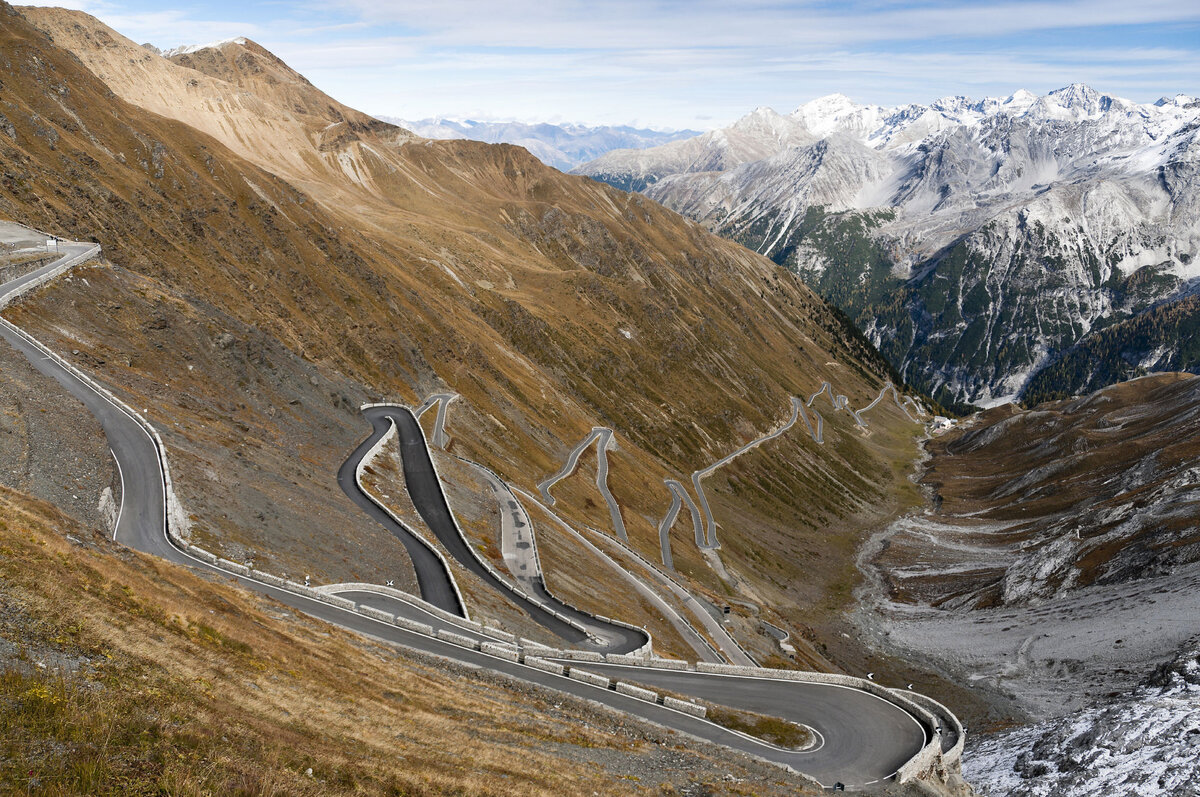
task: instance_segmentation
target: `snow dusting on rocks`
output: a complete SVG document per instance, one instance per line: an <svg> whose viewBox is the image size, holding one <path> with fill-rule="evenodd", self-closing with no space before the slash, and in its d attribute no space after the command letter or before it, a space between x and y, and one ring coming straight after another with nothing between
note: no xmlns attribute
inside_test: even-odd
<svg viewBox="0 0 1200 797"><path fill-rule="evenodd" d="M1128 698L1103 708L1093 708L1017 730L972 740L963 759L964 776L983 794L1019 797L1122 797L1126 795L1188 797L1200 794L1200 643L1193 641L1175 661L1159 670Z"/></svg>

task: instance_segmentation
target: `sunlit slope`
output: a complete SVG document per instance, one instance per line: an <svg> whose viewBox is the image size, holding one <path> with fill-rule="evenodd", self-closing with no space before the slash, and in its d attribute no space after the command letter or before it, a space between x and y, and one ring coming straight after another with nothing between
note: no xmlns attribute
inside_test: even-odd
<svg viewBox="0 0 1200 797"><path fill-rule="evenodd" d="M790 395L811 394L826 379L860 408L877 395L887 368L864 340L785 270L638 196L549 169L520 148L472 143L373 139L357 171L328 168L319 144L309 144L321 166L294 180L277 161L278 141L238 145L216 126L220 141L188 125L204 110L186 90L152 112L123 101L139 74L126 70L104 71L94 44L106 30L84 15L67 15L91 32L55 33L55 42L75 41L79 58L112 82L113 90L17 17L6 15L3 35L12 66L3 76L15 137L0 136L14 191L3 198L5 212L66 234L98 237L119 269L100 282L107 302L136 315L115 327L101 310L63 314L95 300L95 290L80 283L56 285L24 309L22 319L66 350L79 349L116 382L134 384L158 417L196 447L196 473L221 459L240 427L215 405L237 410L237 422L262 432L240 458L271 474L291 463L281 494L331 477L346 440L367 431L354 406L362 398L417 399L439 389L462 394L450 416L456 452L482 461L526 489L560 468L564 454L596 425L613 427L617 443L609 478L635 548L658 560L657 524L670 502L662 478L683 478L786 421ZM781 443L806 448L775 463L749 455L738 468L812 467L824 473L820 480L790 479L782 491L756 479L726 496L719 478L712 485L717 521L731 525L726 565L754 579L766 560L772 572L769 602L797 602L815 579L789 542L797 523L837 568L821 567L816 584L839 572L864 525L895 508L912 452L912 426L896 412L880 411L869 433L830 413L830 444ZM292 412L254 385L286 360L288 374L314 367L324 395L296 395L304 402L327 400L335 410L318 438L337 442L295 458L299 425L274 433ZM265 509L218 508L216 499L197 521L220 536L240 535L257 550L271 550L293 510L281 496ZM279 124L278 91L234 72L184 68L145 50L156 75L181 70L257 93L263 125ZM250 379L194 368L197 346L214 346L228 332ZM677 558L718 596L727 589L696 551L680 545ZM559 508L569 516L587 517L587 495L567 491ZM368 553L347 564L315 563L343 572L372 561ZM303 116L325 119L315 98ZM284 381L286 391L308 391L300 380ZM317 91L296 81L283 93ZM367 123L358 143L378 132Z"/></svg>

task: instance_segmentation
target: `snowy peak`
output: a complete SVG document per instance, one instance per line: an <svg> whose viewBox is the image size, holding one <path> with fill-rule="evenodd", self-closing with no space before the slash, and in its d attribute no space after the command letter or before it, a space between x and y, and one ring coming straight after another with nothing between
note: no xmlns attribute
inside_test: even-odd
<svg viewBox="0 0 1200 797"><path fill-rule="evenodd" d="M160 52L163 57L168 58L179 55L186 55L193 54L208 49L218 49L226 45L233 44L244 46L248 44L248 40L244 37L235 37L205 44L186 45L168 49Z"/></svg>
<svg viewBox="0 0 1200 797"><path fill-rule="evenodd" d="M1190 106L1200 101L1200 99L1189 95L1181 94L1177 94L1172 97L1162 97L1153 103L1154 106L1160 108L1166 107L1183 108Z"/></svg>
<svg viewBox="0 0 1200 797"><path fill-rule="evenodd" d="M1104 96L1085 84L1081 83L1073 83L1065 87L1049 92L1047 98L1052 98L1062 106L1090 110L1088 111L1098 110Z"/></svg>
<svg viewBox="0 0 1200 797"><path fill-rule="evenodd" d="M754 137L764 143L771 142L779 146L789 146L798 143L806 144L816 140L801 120L779 114L772 108L761 106L732 124L728 130L731 134Z"/></svg>
<svg viewBox="0 0 1200 797"><path fill-rule="evenodd" d="M881 118L887 113L887 109L874 105L858 105L843 94L830 94L816 99L802 105L791 114L791 118L799 121L816 136L824 137L836 132L842 132L862 140L870 138L871 134L878 126Z"/></svg>
<svg viewBox="0 0 1200 797"><path fill-rule="evenodd" d="M835 117L852 112L860 107L845 95L840 93L833 93L812 100L802 105L795 110L792 115L800 118L811 117L824 118Z"/></svg>
<svg viewBox="0 0 1200 797"><path fill-rule="evenodd" d="M1074 121L1099 117L1114 108L1119 109L1131 108L1134 104L1126 100L1099 93L1085 84L1075 83L1066 87L1058 89L1037 100L1028 112L1049 118Z"/></svg>

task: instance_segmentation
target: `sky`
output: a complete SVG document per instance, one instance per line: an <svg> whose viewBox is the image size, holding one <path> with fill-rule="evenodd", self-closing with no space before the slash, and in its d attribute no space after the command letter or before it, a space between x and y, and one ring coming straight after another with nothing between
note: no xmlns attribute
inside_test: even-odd
<svg viewBox="0 0 1200 797"><path fill-rule="evenodd" d="M785 113L818 96L839 92L858 102L892 105L929 102L944 95L1005 96L1022 87L1040 94L1076 82L1142 103L1177 93L1200 95L1200 3L1195 0L955 1L847 0L843 2L768 0L326 0L295 3L278 0L61 0L37 3L86 10L131 39L165 48L245 35L267 48L338 100L369 113L413 120L434 117L636 125L661 129L708 129L724 126L760 105Z"/></svg>

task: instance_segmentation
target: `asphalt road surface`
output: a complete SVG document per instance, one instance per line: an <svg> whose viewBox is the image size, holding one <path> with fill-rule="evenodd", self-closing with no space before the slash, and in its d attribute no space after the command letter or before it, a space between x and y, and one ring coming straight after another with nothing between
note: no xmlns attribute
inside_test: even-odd
<svg viewBox="0 0 1200 797"><path fill-rule="evenodd" d="M364 413L373 427L372 434L358 446L340 468L337 475L338 484L350 500L364 512L391 532L404 546L414 566L422 599L446 611L462 616L464 612L451 576L445 565L429 546L413 531L395 520L367 495L356 480L357 466L372 448L392 427L386 415Z"/></svg>
<svg viewBox="0 0 1200 797"><path fill-rule="evenodd" d="M818 732L824 741L818 748L806 753L777 752L780 760L828 785L840 780L847 785L859 785L889 777L925 744L927 732L915 718L895 704L861 690L833 685L791 682L735 676L713 678L701 673L626 667L606 664L584 664L584 669L733 707L784 718L806 725Z"/></svg>
<svg viewBox="0 0 1200 797"><path fill-rule="evenodd" d="M363 412L377 431L382 427L385 431L390 421L396 424L407 490L419 514L447 551L457 562L503 594L507 600L519 606L537 622L565 640L584 647L616 653L630 652L643 646L648 638L643 631L606 623L596 634L603 640L598 643L589 642L587 635L554 615L546 606L589 627L597 624L596 619L563 604L547 592L541 579L534 579L532 594L537 598L536 602L520 597L484 567L467 545L455 523L433 464L425 438L414 413L407 408L398 406L367 407Z"/></svg>

